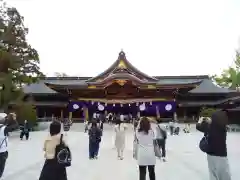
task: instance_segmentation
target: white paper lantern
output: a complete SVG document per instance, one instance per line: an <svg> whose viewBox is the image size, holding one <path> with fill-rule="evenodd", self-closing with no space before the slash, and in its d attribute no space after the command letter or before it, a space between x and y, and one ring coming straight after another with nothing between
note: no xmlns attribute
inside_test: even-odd
<svg viewBox="0 0 240 180"><path fill-rule="evenodd" d="M80 108L78 104L73 104L73 109L77 110L78 109Z"/></svg>
<svg viewBox="0 0 240 180"><path fill-rule="evenodd" d="M104 110L104 106L101 104L98 105L98 110L103 111Z"/></svg>
<svg viewBox="0 0 240 180"><path fill-rule="evenodd" d="M146 108L145 104L141 104L139 107L140 111L144 111Z"/></svg>
<svg viewBox="0 0 240 180"><path fill-rule="evenodd" d="M94 101L91 102L93 106L94 102Z"/></svg>
<svg viewBox="0 0 240 180"><path fill-rule="evenodd" d="M115 104L113 104L113 107L115 107Z"/></svg>
<svg viewBox="0 0 240 180"><path fill-rule="evenodd" d="M107 103L105 103L105 106L107 106Z"/></svg>
<svg viewBox="0 0 240 180"><path fill-rule="evenodd" d="M152 105L152 101L151 100L150 105Z"/></svg>
<svg viewBox="0 0 240 180"><path fill-rule="evenodd" d="M123 107L123 104L120 104L121 107Z"/></svg>
<svg viewBox="0 0 240 180"><path fill-rule="evenodd" d="M131 106L131 104L128 105Z"/></svg>
<svg viewBox="0 0 240 180"><path fill-rule="evenodd" d="M172 110L172 105L171 104L167 104L165 107L165 110L168 111Z"/></svg>

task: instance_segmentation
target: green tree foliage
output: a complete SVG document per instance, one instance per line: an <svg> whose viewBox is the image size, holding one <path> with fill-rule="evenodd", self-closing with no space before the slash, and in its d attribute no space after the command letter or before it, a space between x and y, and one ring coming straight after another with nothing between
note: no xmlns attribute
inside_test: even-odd
<svg viewBox="0 0 240 180"><path fill-rule="evenodd" d="M30 126L32 127L36 125L37 119L37 114L36 110L34 106L31 102L23 102L18 104L17 104L15 108L14 109L15 113L16 111L17 117L17 122L18 120L19 124L21 124L25 121L23 120L28 120Z"/></svg>
<svg viewBox="0 0 240 180"><path fill-rule="evenodd" d="M224 70L220 76L214 75L213 78L216 82L217 84L221 86L226 87L233 89L239 89L240 85L240 54L237 50L233 66L228 68Z"/></svg>
<svg viewBox="0 0 240 180"><path fill-rule="evenodd" d="M199 117L211 117L212 115L216 110L217 109L211 108L202 108L199 115L201 116Z"/></svg>
<svg viewBox="0 0 240 180"><path fill-rule="evenodd" d="M38 80L43 75L39 67L39 56L36 50L27 42L26 37L28 33L28 29L24 25L24 18L20 14L16 8L7 6L4 2L0 0L0 86L4 87L2 91L0 92L1 94L0 108L2 108L12 100L14 100L20 93L22 85L32 83Z"/></svg>

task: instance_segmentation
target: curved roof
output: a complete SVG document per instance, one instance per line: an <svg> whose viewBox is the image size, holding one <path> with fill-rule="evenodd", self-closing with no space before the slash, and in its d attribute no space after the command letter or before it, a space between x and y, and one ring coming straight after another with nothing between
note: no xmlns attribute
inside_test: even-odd
<svg viewBox="0 0 240 180"><path fill-rule="evenodd" d="M26 94L56 94L57 92L48 87L42 82L41 81L38 83L36 83L24 86L23 88L23 92Z"/></svg>
<svg viewBox="0 0 240 180"><path fill-rule="evenodd" d="M225 93L236 92L235 90L231 90L227 88L218 87L217 85L213 84L212 80L208 79L204 79L200 84L199 86L189 91L189 93L197 94L206 93L212 94L215 93Z"/></svg>
<svg viewBox="0 0 240 180"><path fill-rule="evenodd" d="M136 68L127 60L124 52L122 50L119 54L118 59L106 70L102 73L96 76L97 77L90 78L90 79L86 81L89 82L94 82L99 79L104 78L116 69L118 69L118 67L121 63L121 61L126 65L128 69L132 70L135 74L139 74L138 75L143 77L143 78L148 80L151 81L157 81L158 79L154 77L152 77L142 72Z"/></svg>

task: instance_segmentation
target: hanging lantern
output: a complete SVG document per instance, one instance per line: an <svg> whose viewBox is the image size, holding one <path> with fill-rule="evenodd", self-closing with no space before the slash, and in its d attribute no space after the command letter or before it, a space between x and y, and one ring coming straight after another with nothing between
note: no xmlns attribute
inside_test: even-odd
<svg viewBox="0 0 240 180"><path fill-rule="evenodd" d="M94 101L92 101L91 103L93 106L94 102Z"/></svg>
<svg viewBox="0 0 240 180"><path fill-rule="evenodd" d="M128 105L131 106L131 104Z"/></svg>
<svg viewBox="0 0 240 180"><path fill-rule="evenodd" d="M150 101L150 105L152 105L152 101Z"/></svg>
<svg viewBox="0 0 240 180"><path fill-rule="evenodd" d="M115 104L113 104L113 107L115 107Z"/></svg>
<svg viewBox="0 0 240 180"><path fill-rule="evenodd" d="M120 104L121 107L123 107L123 104Z"/></svg>
<svg viewBox="0 0 240 180"><path fill-rule="evenodd" d="M98 105L100 105L100 102L98 102Z"/></svg>
<svg viewBox="0 0 240 180"><path fill-rule="evenodd" d="M137 102L136 105L137 106L140 104Z"/></svg>
<svg viewBox="0 0 240 180"><path fill-rule="evenodd" d="M105 106L107 106L107 103L105 103Z"/></svg>

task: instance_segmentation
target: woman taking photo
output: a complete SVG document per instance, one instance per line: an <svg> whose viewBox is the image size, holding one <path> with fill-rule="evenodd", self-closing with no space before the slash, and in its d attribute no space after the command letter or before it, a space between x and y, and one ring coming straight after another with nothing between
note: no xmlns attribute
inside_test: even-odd
<svg viewBox="0 0 240 180"><path fill-rule="evenodd" d="M140 121L139 128L136 133L137 143L138 143L137 146L138 150L137 151L137 159L139 167L139 180L145 180L146 178L146 168L148 168L149 175L149 179L151 180L155 180L155 169L156 159L154 150L154 146L153 142L154 138L154 133L151 129L151 126L149 120L145 117L143 117Z"/></svg>
<svg viewBox="0 0 240 180"><path fill-rule="evenodd" d="M197 124L196 129L204 133L204 136L199 145L200 149L205 153L207 154L207 159L209 172L210 180L231 180L231 176L230 171L227 155L227 146L226 142L227 132L227 128L226 128L228 121L228 117L226 111L217 111L212 114L211 120L207 118L206 119L202 118L201 118Z"/></svg>
<svg viewBox="0 0 240 180"><path fill-rule="evenodd" d="M45 140L44 144L45 160L46 158L45 163L42 170L39 180L67 180L67 176L66 169L64 166L60 166L56 160L55 157L56 150L56 146L60 144L61 130L61 123L57 121L53 121L50 125L50 136Z"/></svg>

